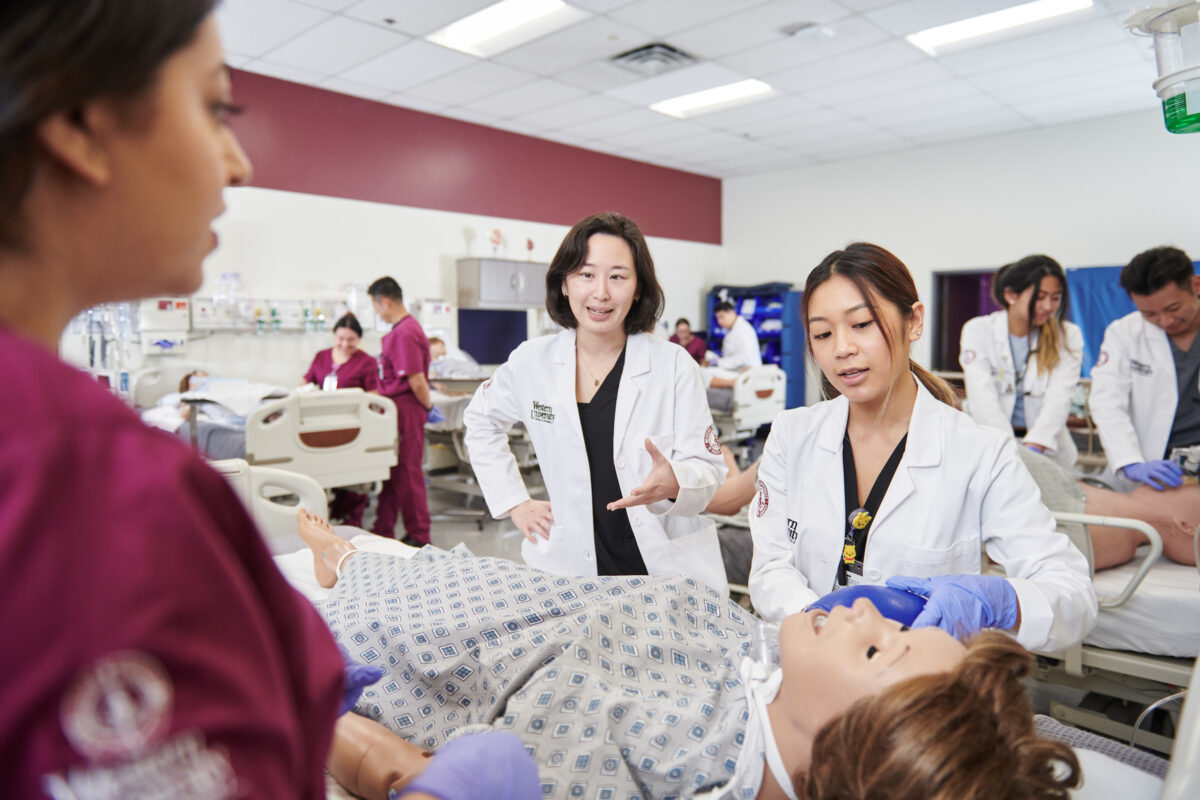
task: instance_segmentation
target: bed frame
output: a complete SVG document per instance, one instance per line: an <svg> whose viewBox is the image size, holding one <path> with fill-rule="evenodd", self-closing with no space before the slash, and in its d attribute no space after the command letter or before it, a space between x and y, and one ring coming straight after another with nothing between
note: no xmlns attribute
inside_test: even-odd
<svg viewBox="0 0 1200 800"><path fill-rule="evenodd" d="M718 432L718 439L723 443L736 443L753 436L758 428L773 421L776 415L786 408L786 373L776 365L769 364L750 368L738 374L733 385L733 406L731 411L713 413L713 420Z"/></svg>
<svg viewBox="0 0 1200 800"><path fill-rule="evenodd" d="M311 476L323 488L357 485L386 479L397 460L398 433L396 407L391 399L380 395L364 393L361 389L343 389L330 392L317 391L299 392L285 398L265 403L250 414L246 426L246 461L252 466L267 466Z"/></svg>
<svg viewBox="0 0 1200 800"><path fill-rule="evenodd" d="M1107 649L1080 643L1061 651L1039 654L1036 676L1038 680L1145 705L1155 702L1189 686L1194 672L1194 660ZM1087 524L1136 529L1148 537L1150 545L1135 573L1117 596L1099 598L1100 613L1126 604L1163 552L1160 534L1149 524L1140 520L1060 512L1053 512L1061 528L1086 556L1090 566L1093 562L1090 540L1086 532ZM1133 735L1133 727L1091 710L1078 708L1056 701L1051 704L1050 715L1065 723L1088 729L1128 742ZM1168 754L1172 752L1173 741L1168 737L1140 729L1136 736L1138 744Z"/></svg>
<svg viewBox="0 0 1200 800"><path fill-rule="evenodd" d="M324 490L313 478L293 472L251 465L241 459L229 459L209 462L211 466L224 476L241 499L266 541L272 553L277 554L292 552L304 547L298 536L296 518L297 509L302 507L326 519L328 512ZM298 504L279 503L280 498L298 498Z"/></svg>

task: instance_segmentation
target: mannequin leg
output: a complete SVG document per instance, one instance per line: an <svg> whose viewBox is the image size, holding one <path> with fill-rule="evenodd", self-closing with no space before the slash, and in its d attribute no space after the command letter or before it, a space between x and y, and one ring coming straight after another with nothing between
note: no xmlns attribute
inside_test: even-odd
<svg viewBox="0 0 1200 800"><path fill-rule="evenodd" d="M319 584L325 588L331 588L336 584L338 576L338 568L347 556L357 550L352 544L334 533L328 522L304 509L300 509L297 514L298 532L300 537L313 553L314 573Z"/></svg>

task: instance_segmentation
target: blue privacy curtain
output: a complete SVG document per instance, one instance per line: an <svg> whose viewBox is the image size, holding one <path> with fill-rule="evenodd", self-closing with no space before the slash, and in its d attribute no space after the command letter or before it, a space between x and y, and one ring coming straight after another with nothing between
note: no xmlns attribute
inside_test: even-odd
<svg viewBox="0 0 1200 800"><path fill-rule="evenodd" d="M1070 295L1070 319L1081 327L1084 341L1082 376L1089 377L1091 366L1095 363L1106 328L1109 323L1135 310L1135 306L1119 284L1120 266L1076 268L1067 269L1066 274Z"/></svg>

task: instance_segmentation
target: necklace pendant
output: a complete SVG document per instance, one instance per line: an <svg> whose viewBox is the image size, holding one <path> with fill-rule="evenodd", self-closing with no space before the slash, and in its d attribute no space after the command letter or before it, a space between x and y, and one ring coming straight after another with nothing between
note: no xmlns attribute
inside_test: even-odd
<svg viewBox="0 0 1200 800"><path fill-rule="evenodd" d="M594 386L597 387L601 384L600 383L599 379L594 378Z"/></svg>

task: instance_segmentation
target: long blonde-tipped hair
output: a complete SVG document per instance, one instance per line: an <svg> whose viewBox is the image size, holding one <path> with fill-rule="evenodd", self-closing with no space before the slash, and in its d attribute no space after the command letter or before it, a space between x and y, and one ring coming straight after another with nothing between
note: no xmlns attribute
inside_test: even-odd
<svg viewBox="0 0 1200 800"><path fill-rule="evenodd" d="M986 631L972 641L962 662L953 671L913 677L855 703L847 712L825 724L813 741L810 772L796 776L794 783L798 796L812 800L855 798L859 800L1048 800L1068 797L1068 789L1077 786L1081 775L1078 760L1069 745L1037 737L1024 679L1032 669L1034 658L1010 637L998 631Z"/></svg>
<svg viewBox="0 0 1200 800"><path fill-rule="evenodd" d="M808 275L802 301L803 320L807 323L811 298L813 291L834 276L841 276L852 282L859 290L892 353L898 353L901 349L893 339L889 327L883 323L875 299L889 302L895 306L903 323L911 318L914 304L920 301L915 283L907 267L894 255L884 248L870 243L858 242L848 245L845 249L832 252ZM956 397L951 386L911 359L907 346L903 346L904 355L908 358L909 368L917 378L935 398L953 407L956 403ZM825 397L836 397L838 393L822 371L821 386ZM809 356L814 360L810 338L807 345Z"/></svg>
<svg viewBox="0 0 1200 800"><path fill-rule="evenodd" d="M1038 293L1042 279L1049 276L1058 280L1061 286L1062 298L1059 308L1039 329L1037 344L1033 351L1037 358L1038 375L1048 375L1060 362L1062 349L1067 348L1062 320L1069 311L1069 292L1065 274L1060 264L1052 258L1040 254L1027 256L998 270L993 279L992 296L1001 307L1007 309L1010 305L1005 296L1005 290L1010 289L1019 294L1031 286L1035 287L1027 311L1031 327Z"/></svg>

